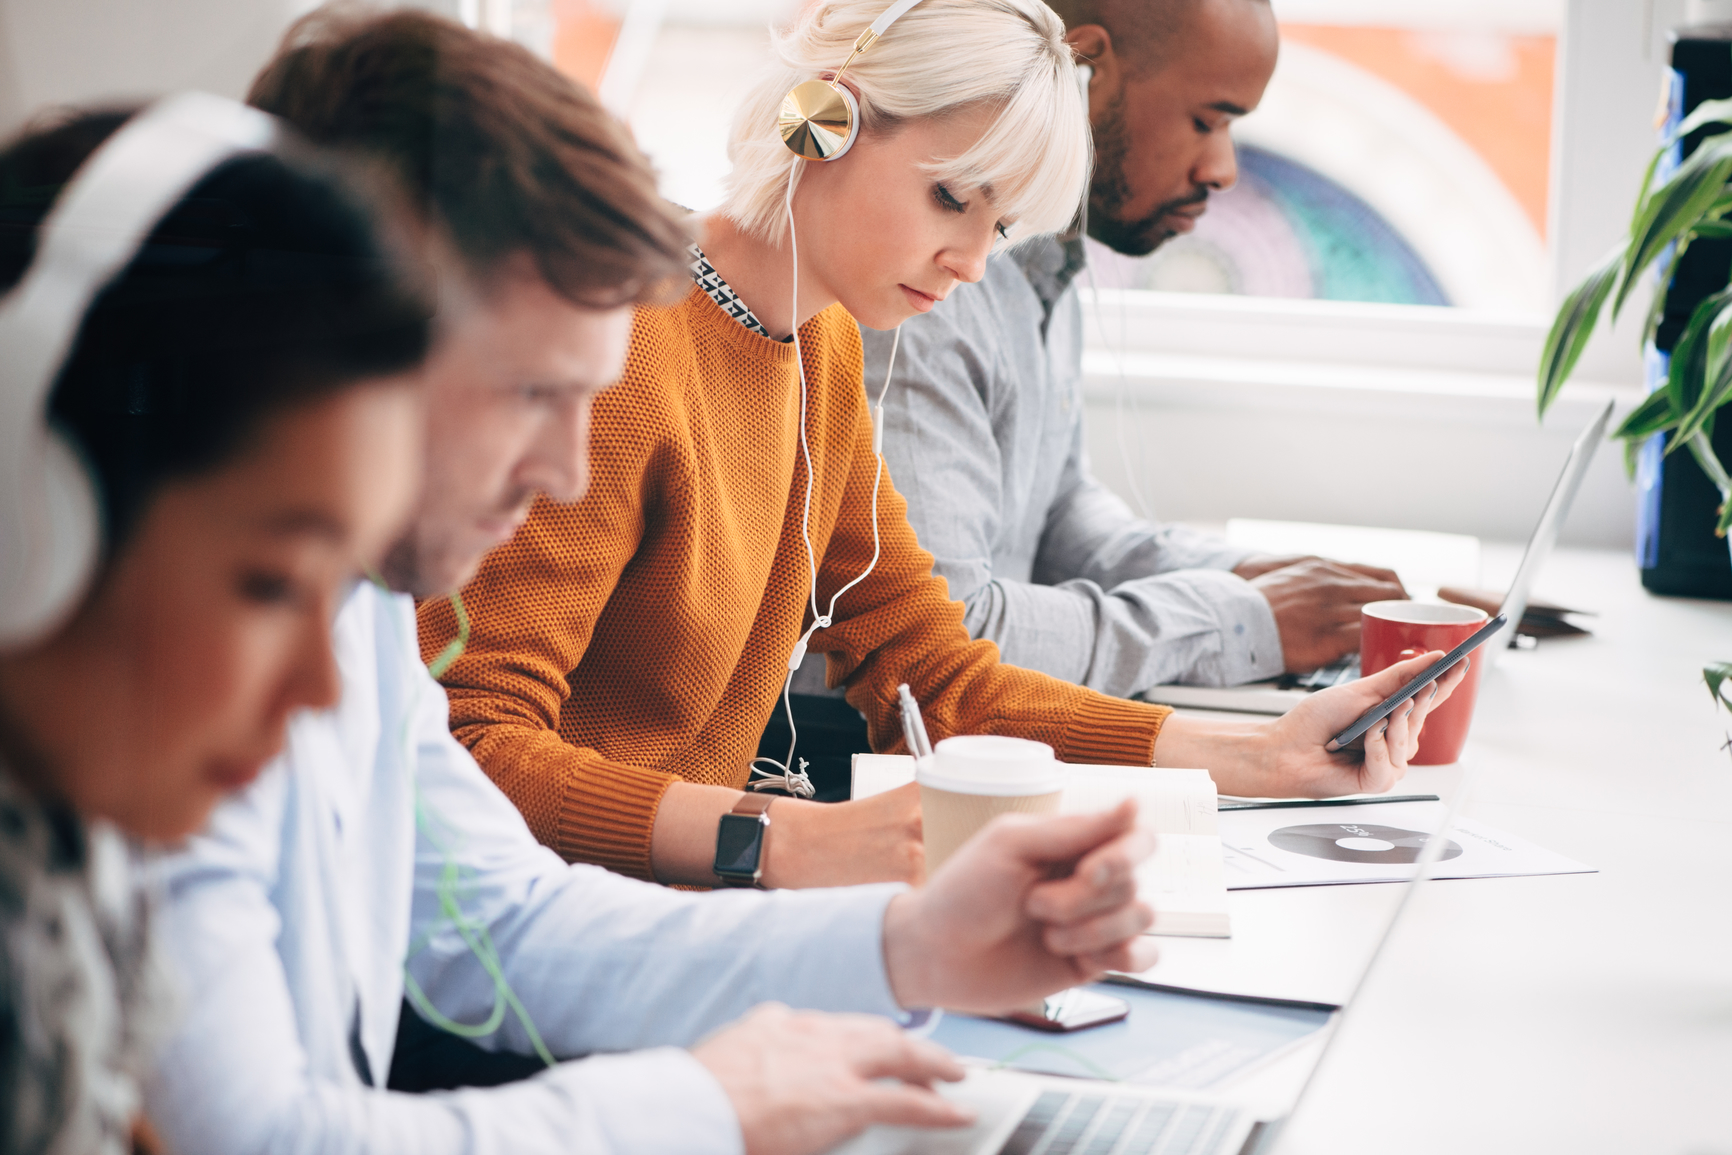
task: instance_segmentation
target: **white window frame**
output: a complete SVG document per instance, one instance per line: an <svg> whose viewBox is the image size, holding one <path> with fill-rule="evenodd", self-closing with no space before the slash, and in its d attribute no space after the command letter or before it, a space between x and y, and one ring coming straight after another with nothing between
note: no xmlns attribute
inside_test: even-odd
<svg viewBox="0 0 1732 1155"><path fill-rule="evenodd" d="M1085 397L1091 411L1090 443L1098 474L1123 494L1144 493L1158 516L1211 522L1227 515L1277 516L1454 530L1507 541L1524 538L1573 435L1609 397L1625 412L1642 397L1636 335L1643 302L1630 307L1617 327L1597 337L1543 428L1535 421L1534 372L1551 317L1502 315L1461 309L1110 290L1085 290ZM1654 112L1668 55L1667 29L1683 22L1683 0L1569 0L1558 48L1551 157L1548 253L1555 301L1623 235L1644 164L1655 146ZM1292 484L1315 461L1355 454L1354 439L1377 438L1376 427L1413 446L1412 462L1490 471L1470 485L1429 485L1413 496L1359 484L1350 468L1339 483ZM1628 546L1634 502L1615 446L1600 454L1564 540L1596 546ZM1314 443L1331 426L1342 432L1325 447ZM1255 461L1231 447L1256 445Z"/></svg>

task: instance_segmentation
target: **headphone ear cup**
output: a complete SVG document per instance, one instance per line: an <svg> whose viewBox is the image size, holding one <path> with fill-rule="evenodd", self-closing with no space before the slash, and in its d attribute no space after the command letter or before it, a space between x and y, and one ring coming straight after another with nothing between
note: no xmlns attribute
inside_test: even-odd
<svg viewBox="0 0 1732 1155"><path fill-rule="evenodd" d="M62 623L86 588L97 565L100 543L100 512L91 478L74 448L58 432L50 432L41 443L32 468L20 470L19 483L1 516L8 523L0 527L0 546L10 556L0 563L0 645L21 645L41 638Z"/></svg>
<svg viewBox="0 0 1732 1155"><path fill-rule="evenodd" d="M812 79L797 86L783 98L777 121L779 135L790 151L808 160L830 161L844 155L857 138L860 120L858 104L854 94L845 84Z"/></svg>

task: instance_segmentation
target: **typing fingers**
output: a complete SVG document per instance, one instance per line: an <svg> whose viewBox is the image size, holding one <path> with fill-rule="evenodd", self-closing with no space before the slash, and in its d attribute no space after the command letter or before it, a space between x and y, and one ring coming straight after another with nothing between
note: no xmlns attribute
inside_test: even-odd
<svg viewBox="0 0 1732 1155"><path fill-rule="evenodd" d="M953 1102L925 1087L891 1083L872 1083L862 1088L858 1105L862 1126L877 1124L897 1126L939 1128L965 1126L974 1122L976 1116L973 1110L961 1104Z"/></svg>
<svg viewBox="0 0 1732 1155"><path fill-rule="evenodd" d="M863 1015L831 1015L840 1037L838 1041L855 1071L864 1079L895 1079L910 1084L926 1086L936 1081L955 1081L963 1078L964 1070L954 1055L938 1045L913 1037L885 1020Z"/></svg>
<svg viewBox="0 0 1732 1155"><path fill-rule="evenodd" d="M1382 583L1399 587L1403 584L1395 571L1384 567L1360 563L1339 563L1342 567L1372 578Z"/></svg>

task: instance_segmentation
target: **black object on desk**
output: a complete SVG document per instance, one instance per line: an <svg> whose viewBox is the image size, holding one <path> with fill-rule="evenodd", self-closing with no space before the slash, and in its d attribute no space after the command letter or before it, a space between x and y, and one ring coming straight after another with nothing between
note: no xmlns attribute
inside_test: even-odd
<svg viewBox="0 0 1732 1155"><path fill-rule="evenodd" d="M1217 804L1217 811L1233 811L1287 809L1415 802L1434 802L1442 800L1435 794L1321 799L1225 802Z"/></svg>
<svg viewBox="0 0 1732 1155"><path fill-rule="evenodd" d="M1644 587L1657 594L1732 600L1732 565L1725 540L1713 534L1721 495L1689 453L1663 453L1662 446L1672 437L1670 431L1651 439L1640 451L1636 553ZM1711 25L1677 29L1671 33L1671 64L1675 73L1664 131L1668 131L1704 101L1732 96L1732 25ZM1694 240L1671 266L1662 313L1654 338L1655 349L1669 357L1693 310L1708 296L1725 288L1732 270L1732 239L1704 237ZM1722 461L1732 459L1732 420L1716 422L1709 440ZM1724 130L1716 124L1696 130L1681 141L1680 158L1689 156L1704 138ZM1644 372L1649 389L1665 386L1664 361L1647 357Z"/></svg>
<svg viewBox="0 0 1732 1155"><path fill-rule="evenodd" d="M807 770L816 790L815 800L822 802L848 801L851 793L853 754L872 750L865 718L843 698L814 695L792 694L790 700L799 734L799 755L808 760ZM790 738L785 712L778 708L773 711L760 740L757 753L780 759L786 756Z"/></svg>

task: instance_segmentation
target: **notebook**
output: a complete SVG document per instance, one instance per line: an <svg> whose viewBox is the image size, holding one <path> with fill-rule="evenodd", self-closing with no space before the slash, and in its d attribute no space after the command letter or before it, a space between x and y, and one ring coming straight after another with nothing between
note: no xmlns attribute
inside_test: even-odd
<svg viewBox="0 0 1732 1155"><path fill-rule="evenodd" d="M1230 935L1222 845L1217 824L1215 785L1206 770L1067 764L1063 813L1082 813L1111 808L1129 795L1138 799L1142 822L1160 836L1155 854L1138 869L1139 894L1158 911L1154 935L1225 938ZM914 781L914 759L905 755L855 754L853 761L852 797L859 800Z"/></svg>

